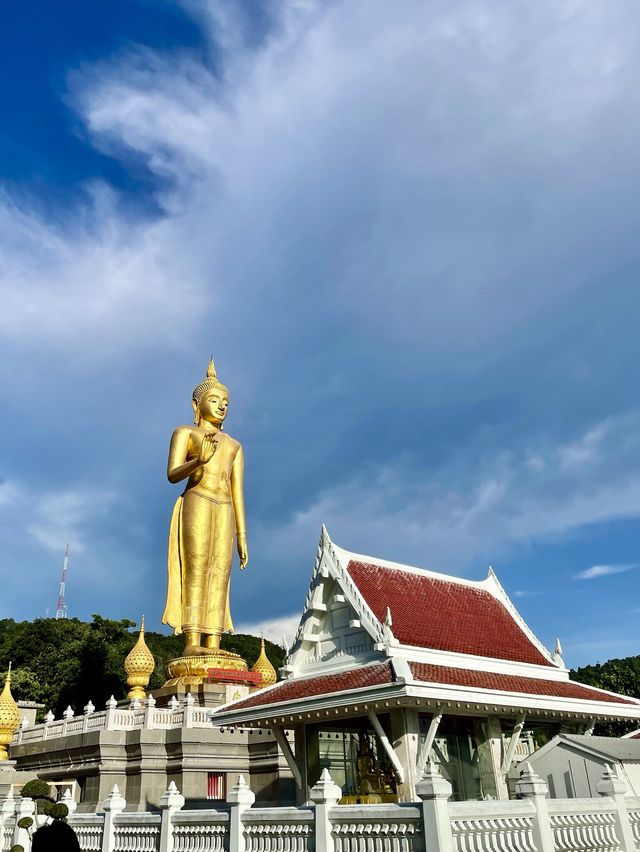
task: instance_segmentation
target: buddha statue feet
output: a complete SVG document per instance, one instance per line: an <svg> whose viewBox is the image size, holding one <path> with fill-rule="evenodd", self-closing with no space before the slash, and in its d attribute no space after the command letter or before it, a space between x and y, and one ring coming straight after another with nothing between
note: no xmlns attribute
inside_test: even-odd
<svg viewBox="0 0 640 852"><path fill-rule="evenodd" d="M211 650L203 646L194 644L189 644L184 647L183 654L184 657L195 656L202 656L211 654Z"/></svg>

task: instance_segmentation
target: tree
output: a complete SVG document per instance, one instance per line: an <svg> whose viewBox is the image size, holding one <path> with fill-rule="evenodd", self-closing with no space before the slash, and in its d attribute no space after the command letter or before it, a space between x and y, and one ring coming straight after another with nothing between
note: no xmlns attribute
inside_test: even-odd
<svg viewBox="0 0 640 852"><path fill-rule="evenodd" d="M598 663L581 667L570 672L570 677L575 680L598 688L632 697L640 697L640 655L625 658L609 660L603 664ZM621 722L599 723L594 730L596 734L615 736L619 736L639 726L636 722Z"/></svg>

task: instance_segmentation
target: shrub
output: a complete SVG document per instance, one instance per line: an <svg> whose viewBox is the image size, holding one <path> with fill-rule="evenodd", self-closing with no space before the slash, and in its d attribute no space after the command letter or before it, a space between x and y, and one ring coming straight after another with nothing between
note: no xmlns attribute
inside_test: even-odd
<svg viewBox="0 0 640 852"><path fill-rule="evenodd" d="M47 814L55 820L64 820L68 815L69 811L67 805L61 802L50 805Z"/></svg>
<svg viewBox="0 0 640 852"><path fill-rule="evenodd" d="M43 797L49 797L50 791L48 783L39 779L35 779L28 782L22 787L21 796L28 797L33 799Z"/></svg>

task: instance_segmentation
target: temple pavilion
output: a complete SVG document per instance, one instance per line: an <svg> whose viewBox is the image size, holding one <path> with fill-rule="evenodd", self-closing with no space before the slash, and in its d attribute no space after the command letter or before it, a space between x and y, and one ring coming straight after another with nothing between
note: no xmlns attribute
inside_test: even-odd
<svg viewBox="0 0 640 852"><path fill-rule="evenodd" d="M553 654L543 646L520 616L491 568L483 581L458 578L349 552L335 545L323 527L311 581L295 640L286 658L280 682L220 708L212 719L218 725L270 729L276 737L296 782L299 802L303 802L325 766L343 790L343 803L415 801L415 784L428 760L434 760L451 783L456 799L508 798L514 764L558 733L590 733L598 720L640 720L640 701L572 681L560 655L559 644ZM284 731L293 731L293 746Z"/></svg>

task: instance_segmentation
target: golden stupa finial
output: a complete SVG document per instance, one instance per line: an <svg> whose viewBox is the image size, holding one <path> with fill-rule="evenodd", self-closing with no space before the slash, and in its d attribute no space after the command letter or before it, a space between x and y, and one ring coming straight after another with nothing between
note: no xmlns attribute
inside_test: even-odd
<svg viewBox="0 0 640 852"><path fill-rule="evenodd" d="M7 748L11 742L12 738L20 723L20 715L18 707L12 695L10 687L11 681L11 663L10 661L3 690L0 696L0 761L9 759Z"/></svg>
<svg viewBox="0 0 640 852"><path fill-rule="evenodd" d="M137 642L127 656L124 663L124 668L127 675L127 684L130 688L127 698L134 699L144 699L146 695L146 689L151 675L155 668L155 660L145 641L144 634L144 614L141 619L139 635Z"/></svg>
<svg viewBox="0 0 640 852"><path fill-rule="evenodd" d="M276 683L277 679L277 674L275 669L269 660L266 654L264 637L262 635L261 642L261 648L259 656L252 668L252 672L259 672L262 676L262 686L268 686Z"/></svg>

